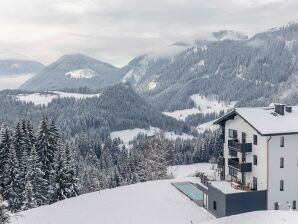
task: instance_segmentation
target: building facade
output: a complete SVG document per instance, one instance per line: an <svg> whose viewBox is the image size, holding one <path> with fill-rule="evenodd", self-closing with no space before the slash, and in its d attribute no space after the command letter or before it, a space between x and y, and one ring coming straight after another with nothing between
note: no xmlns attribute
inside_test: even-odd
<svg viewBox="0 0 298 224"><path fill-rule="evenodd" d="M298 200L298 107L293 107L277 104L270 108L242 108L236 109L220 118L214 123L221 125L223 131L224 149L224 155L222 173L222 179L231 183L233 187L247 193L252 192L251 197L260 202L255 201L256 210L269 209L269 210L278 209L286 210L291 209L296 210L296 204ZM257 194L261 193L262 197L253 197L253 191Z"/></svg>

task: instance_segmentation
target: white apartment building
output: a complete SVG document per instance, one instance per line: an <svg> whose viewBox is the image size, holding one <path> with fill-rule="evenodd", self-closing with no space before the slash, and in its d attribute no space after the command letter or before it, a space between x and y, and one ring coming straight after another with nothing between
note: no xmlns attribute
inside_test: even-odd
<svg viewBox="0 0 298 224"><path fill-rule="evenodd" d="M217 120L214 124L220 124L223 129L224 149L224 160L222 174L223 179L232 183L234 187L244 192L251 192L250 197L254 199L257 205L259 200L265 200L265 203L260 201L260 204L264 204L268 210L279 209L286 210L291 209L296 210L298 198L298 107L292 107L280 104L276 104L272 107L266 108L238 108ZM263 192L264 197L254 196L253 192ZM227 214L225 212L219 215L222 216ZM209 199L210 204L214 199Z"/></svg>

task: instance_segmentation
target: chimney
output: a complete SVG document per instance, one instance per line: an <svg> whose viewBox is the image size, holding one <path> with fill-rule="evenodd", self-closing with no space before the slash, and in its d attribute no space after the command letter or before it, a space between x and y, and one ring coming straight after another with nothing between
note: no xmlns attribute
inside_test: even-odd
<svg viewBox="0 0 298 224"><path fill-rule="evenodd" d="M285 109L286 112L291 113L292 111L292 106L286 106Z"/></svg>
<svg viewBox="0 0 298 224"><path fill-rule="evenodd" d="M285 105L281 104L277 104L273 105L275 106L275 112L278 114L283 116L285 111Z"/></svg>

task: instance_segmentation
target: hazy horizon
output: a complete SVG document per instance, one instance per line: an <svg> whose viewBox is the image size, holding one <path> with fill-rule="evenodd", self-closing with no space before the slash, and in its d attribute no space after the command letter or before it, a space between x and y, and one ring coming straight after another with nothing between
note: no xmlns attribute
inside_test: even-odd
<svg viewBox="0 0 298 224"><path fill-rule="evenodd" d="M64 1L52 0L30 0L26 1L16 0L3 3L0 10L0 26L2 33L0 37L0 58L22 58L40 61L45 64L49 64L64 54L82 53L120 67L126 64L134 57L149 52L155 52L168 47L178 41L191 41L203 37L212 32L226 29L240 31L250 35L273 27L280 26L297 19L296 10L298 6L298 2L293 0L212 0L208 1L198 0L158 0L147 1L143 0L68 0Z"/></svg>

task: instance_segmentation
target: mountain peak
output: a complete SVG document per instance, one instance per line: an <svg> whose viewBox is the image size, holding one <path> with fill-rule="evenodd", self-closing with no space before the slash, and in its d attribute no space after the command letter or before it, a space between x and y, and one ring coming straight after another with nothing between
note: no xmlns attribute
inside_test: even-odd
<svg viewBox="0 0 298 224"><path fill-rule="evenodd" d="M238 31L228 30L219 30L221 31L214 32L213 31L212 36L218 40L222 41L225 40L247 40L248 38L248 36L247 35L243 33Z"/></svg>

